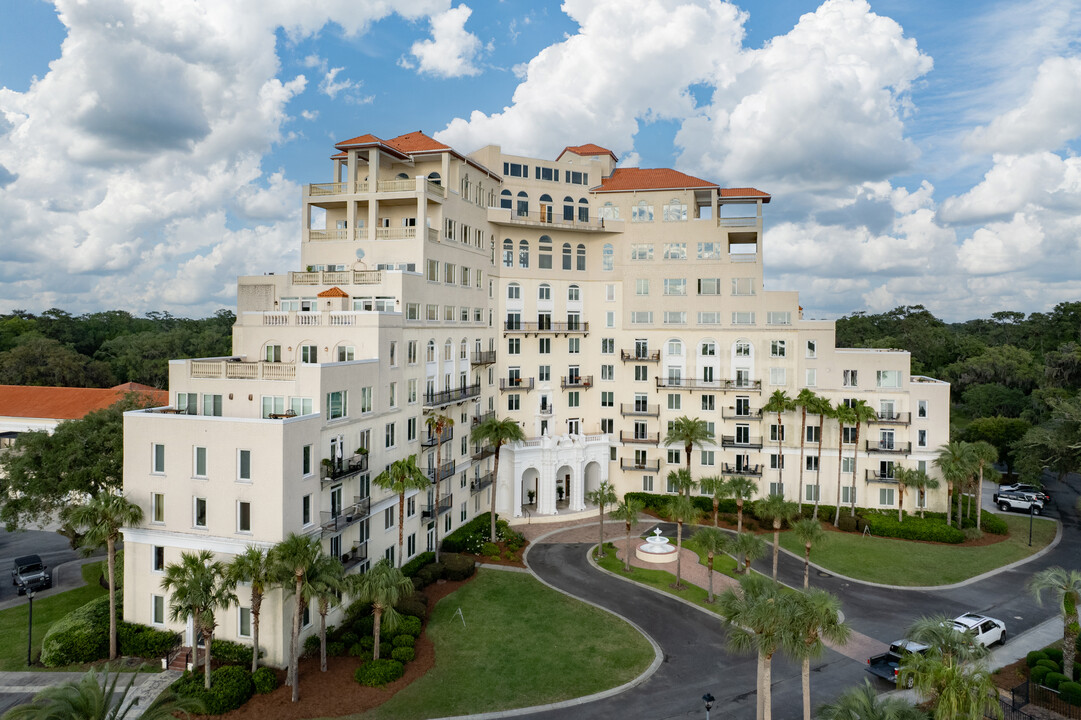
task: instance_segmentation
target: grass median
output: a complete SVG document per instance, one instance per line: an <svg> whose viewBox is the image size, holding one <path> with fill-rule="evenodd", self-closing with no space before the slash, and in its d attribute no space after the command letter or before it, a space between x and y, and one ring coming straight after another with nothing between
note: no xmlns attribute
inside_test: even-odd
<svg viewBox="0 0 1081 720"><path fill-rule="evenodd" d="M613 615L560 594L524 573L479 569L477 578L437 604L426 631L435 645L436 665L432 670L379 707L358 717L366 719L444 717L510 709L571 699L621 685L642 673L654 659L653 647L639 632Z"/></svg>
<svg viewBox="0 0 1081 720"><path fill-rule="evenodd" d="M1029 516L1002 514L1011 531L1006 539L996 543L970 547L864 536L856 534L829 532L825 541L812 546L811 561L831 572L864 581L901 586L931 586L953 584L1023 559L1047 546L1055 537L1057 530L1056 522L1039 517L1033 521L1032 545L1028 546ZM804 548L791 532L781 533L781 546L802 558Z"/></svg>

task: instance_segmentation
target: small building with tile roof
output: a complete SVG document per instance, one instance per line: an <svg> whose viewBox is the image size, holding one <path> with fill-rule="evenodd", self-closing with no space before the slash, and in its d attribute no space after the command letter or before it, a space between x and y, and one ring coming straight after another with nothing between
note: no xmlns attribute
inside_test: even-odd
<svg viewBox="0 0 1081 720"><path fill-rule="evenodd" d="M91 412L109 407L131 392L148 395L156 405L168 404L168 392L138 383L126 383L110 388L91 388L9 385L0 385L0 433L19 433L31 430L44 430L51 431L63 420L79 419Z"/></svg>

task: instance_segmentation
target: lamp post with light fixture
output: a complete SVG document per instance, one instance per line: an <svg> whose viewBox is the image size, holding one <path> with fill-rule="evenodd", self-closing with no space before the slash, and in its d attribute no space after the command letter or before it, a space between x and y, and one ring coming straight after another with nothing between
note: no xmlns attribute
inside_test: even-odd
<svg viewBox="0 0 1081 720"><path fill-rule="evenodd" d="M710 711L716 699L708 692L701 697L705 705L706 715L706 720L709 720L710 716Z"/></svg>

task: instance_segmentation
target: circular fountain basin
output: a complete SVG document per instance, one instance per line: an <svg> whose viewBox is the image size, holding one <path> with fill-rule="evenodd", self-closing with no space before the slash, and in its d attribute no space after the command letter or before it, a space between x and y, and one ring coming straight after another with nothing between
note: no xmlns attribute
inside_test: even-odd
<svg viewBox="0 0 1081 720"><path fill-rule="evenodd" d="M656 528L653 536L646 538L645 542L636 548L636 557L643 562L657 564L669 563L675 560L677 555L677 548L669 543L669 539L662 536L660 528Z"/></svg>

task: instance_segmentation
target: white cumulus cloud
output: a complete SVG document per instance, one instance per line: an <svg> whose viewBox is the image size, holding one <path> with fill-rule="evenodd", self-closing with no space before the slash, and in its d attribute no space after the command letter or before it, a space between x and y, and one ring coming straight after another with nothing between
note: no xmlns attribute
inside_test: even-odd
<svg viewBox="0 0 1081 720"><path fill-rule="evenodd" d="M483 46L478 37L464 28L472 13L472 9L463 3L430 18L431 38L413 43L410 52L414 60L402 59L401 64L406 67L416 67L418 72L444 78L479 75L481 71L476 63Z"/></svg>

